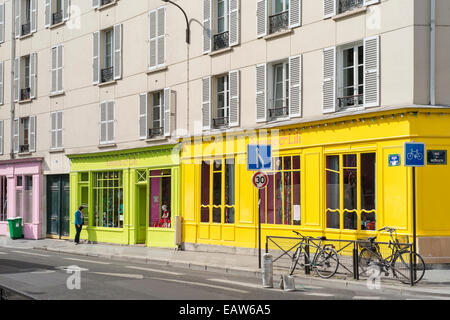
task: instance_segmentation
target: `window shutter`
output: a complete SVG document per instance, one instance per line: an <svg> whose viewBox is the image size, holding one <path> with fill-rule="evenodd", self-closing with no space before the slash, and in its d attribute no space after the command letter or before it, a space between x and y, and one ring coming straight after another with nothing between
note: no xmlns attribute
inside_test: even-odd
<svg viewBox="0 0 450 320"><path fill-rule="evenodd" d="M0 5L0 43L6 42L5 41L5 4L3 3L1 4Z"/></svg>
<svg viewBox="0 0 450 320"><path fill-rule="evenodd" d="M106 102L102 102L100 106L100 143L104 143L103 144L107 142L107 104Z"/></svg>
<svg viewBox="0 0 450 320"><path fill-rule="evenodd" d="M114 113L114 102L111 101L107 103L107 141L109 142L113 142L114 140L114 118L115 120Z"/></svg>
<svg viewBox="0 0 450 320"><path fill-rule="evenodd" d="M29 127L30 125L29 132L29 151L32 152L36 152L36 116L30 116L29 119Z"/></svg>
<svg viewBox="0 0 450 320"><path fill-rule="evenodd" d="M380 105L380 61L380 39L379 36L377 36L364 39L364 103L365 107L374 107Z"/></svg>
<svg viewBox="0 0 450 320"><path fill-rule="evenodd" d="M230 127L238 127L240 124L240 70L229 71L229 86L230 90L229 97L229 106L230 110L229 119L229 123Z"/></svg>
<svg viewBox="0 0 450 320"><path fill-rule="evenodd" d="M94 33L93 34L93 83L95 84L99 84L100 80L100 32L96 32Z"/></svg>
<svg viewBox="0 0 450 320"><path fill-rule="evenodd" d="M207 77L202 79L202 114L203 130L210 130L211 128L211 95L211 77Z"/></svg>
<svg viewBox="0 0 450 320"><path fill-rule="evenodd" d="M70 19L70 0L63 0L63 20L66 21Z"/></svg>
<svg viewBox="0 0 450 320"><path fill-rule="evenodd" d="M64 78L63 78L64 58L64 47L65 46L61 45L57 47L58 57L57 63L58 67L57 75L58 73L57 82L57 88L58 92L62 92L63 90L63 82Z"/></svg>
<svg viewBox="0 0 450 320"><path fill-rule="evenodd" d="M229 0L229 38L230 46L234 46L239 44L240 40L240 17L239 13L240 5L240 0Z"/></svg>
<svg viewBox="0 0 450 320"><path fill-rule="evenodd" d="M289 113L290 117L300 117L302 113L302 56L300 55L298 56L290 57L289 62Z"/></svg>
<svg viewBox="0 0 450 320"><path fill-rule="evenodd" d="M51 59L51 91L52 93L56 93L58 90L58 84L57 86L58 80L58 49L59 48L56 47L52 48Z"/></svg>
<svg viewBox="0 0 450 320"><path fill-rule="evenodd" d="M164 105L163 109L164 129L164 136L166 137L170 137L171 135L172 130L171 115L172 97L171 95L172 93L170 88L166 88L165 90L164 88L164 102L163 100Z"/></svg>
<svg viewBox="0 0 450 320"><path fill-rule="evenodd" d="M336 47L323 49L323 113L335 112L336 106L336 85L335 81L336 77Z"/></svg>
<svg viewBox="0 0 450 320"><path fill-rule="evenodd" d="M0 105L3 105L4 103L4 62L0 62Z"/></svg>
<svg viewBox="0 0 450 320"><path fill-rule="evenodd" d="M102 0L93 0L92 3L93 8L99 8L100 6L100 1Z"/></svg>
<svg viewBox="0 0 450 320"><path fill-rule="evenodd" d="M293 28L296 27L301 26L302 10L302 0L290 0L289 5L289 28Z"/></svg>
<svg viewBox="0 0 450 320"><path fill-rule="evenodd" d="M22 7L21 5L22 1L15 1L15 38L19 38L21 35L21 12Z"/></svg>
<svg viewBox="0 0 450 320"><path fill-rule="evenodd" d="M52 1L50 0L45 0L45 27L50 27L52 23Z"/></svg>
<svg viewBox="0 0 450 320"><path fill-rule="evenodd" d="M57 115L57 148L62 148L63 146L63 136L62 138L63 130L63 112L58 112Z"/></svg>
<svg viewBox="0 0 450 320"><path fill-rule="evenodd" d="M366 6L375 4L379 3L380 0L364 0L364 5Z"/></svg>
<svg viewBox="0 0 450 320"><path fill-rule="evenodd" d="M267 26L268 14L267 10L268 10L267 4L267 0L258 0L257 3L257 36L258 38L263 37L267 35Z"/></svg>
<svg viewBox="0 0 450 320"><path fill-rule="evenodd" d="M122 78L122 26L123 25L119 24L114 26L114 79L117 80Z"/></svg>
<svg viewBox="0 0 450 320"><path fill-rule="evenodd" d="M336 0L323 0L323 17L324 19L329 18L335 15L336 15Z"/></svg>
<svg viewBox="0 0 450 320"><path fill-rule="evenodd" d="M152 69L157 67L157 14L156 10L154 10L149 13L149 69Z"/></svg>
<svg viewBox="0 0 450 320"><path fill-rule="evenodd" d="M19 119L15 119L14 122L14 153L18 153L19 151L19 144L20 140L19 131Z"/></svg>
<svg viewBox="0 0 450 320"><path fill-rule="evenodd" d="M36 32L37 30L37 0L31 0L31 22L30 20L31 26L31 32Z"/></svg>
<svg viewBox="0 0 450 320"><path fill-rule="evenodd" d="M139 135L140 139L147 139L149 130L148 123L148 93L144 93L139 95Z"/></svg>
<svg viewBox="0 0 450 320"><path fill-rule="evenodd" d="M57 114L58 113L54 112L52 113L51 114L51 149L53 149L57 148Z"/></svg>
<svg viewBox="0 0 450 320"><path fill-rule="evenodd" d="M4 122L2 119L0 122L0 155L3 155L4 153Z"/></svg>
<svg viewBox="0 0 450 320"><path fill-rule="evenodd" d="M166 8L164 7L157 10L157 38L158 36L157 43L157 62L158 66L161 66L165 64L165 57L166 54L165 49L165 44L166 24L165 26L166 20Z"/></svg>
<svg viewBox="0 0 450 320"><path fill-rule="evenodd" d="M213 5L212 4L212 0L203 0L203 53L205 54L211 52L212 48L212 10Z"/></svg>
<svg viewBox="0 0 450 320"><path fill-rule="evenodd" d="M16 58L14 62L14 76L15 98L15 102L19 101L20 97L20 89L21 91L20 84L20 64L21 60L20 58Z"/></svg>
<svg viewBox="0 0 450 320"><path fill-rule="evenodd" d="M36 83L37 85L36 77L37 79L37 55L36 53L32 53L30 56L30 98L32 99L36 98L37 92Z"/></svg>
<svg viewBox="0 0 450 320"><path fill-rule="evenodd" d="M256 65L256 122L263 122L267 121L267 100L266 96L267 88L267 64Z"/></svg>

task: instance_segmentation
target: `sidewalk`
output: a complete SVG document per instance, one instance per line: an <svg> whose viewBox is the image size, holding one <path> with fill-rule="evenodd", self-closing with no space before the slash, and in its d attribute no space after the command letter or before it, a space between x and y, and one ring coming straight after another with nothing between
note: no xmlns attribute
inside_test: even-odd
<svg viewBox="0 0 450 320"><path fill-rule="evenodd" d="M203 271L209 271L261 279L261 272L258 268L257 256L250 255L189 251L177 251L173 249L151 248L140 246L127 246L107 244L80 244L76 246L72 241L48 239L38 240L12 240L7 237L0 236L0 247L19 249L30 249L45 250L50 252L65 253L84 256L99 257L113 260L146 263L153 263ZM424 278L419 284L413 287L396 282L383 279L383 289L395 290L400 294L409 292L446 295L450 297L450 270L433 269L426 271ZM295 276L299 283L305 284L333 282L348 288L366 286L366 280L355 281L350 274L346 278L339 276L327 280L297 272ZM274 280L278 281L282 274L286 274L288 270L274 268Z"/></svg>

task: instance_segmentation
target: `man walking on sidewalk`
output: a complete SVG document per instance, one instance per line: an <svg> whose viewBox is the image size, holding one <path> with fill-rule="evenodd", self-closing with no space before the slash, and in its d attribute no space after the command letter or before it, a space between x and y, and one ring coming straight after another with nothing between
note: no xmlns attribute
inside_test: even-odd
<svg viewBox="0 0 450 320"><path fill-rule="evenodd" d="M76 235L74 241L76 245L78 245L80 240L80 233L81 233L84 222L83 209L85 208L82 206L81 205L77 211L76 210L75 217L75 221Z"/></svg>

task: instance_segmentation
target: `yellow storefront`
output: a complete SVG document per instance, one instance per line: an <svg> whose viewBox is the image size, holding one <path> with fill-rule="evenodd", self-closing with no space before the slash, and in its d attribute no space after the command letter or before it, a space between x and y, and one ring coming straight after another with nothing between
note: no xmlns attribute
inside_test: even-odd
<svg viewBox="0 0 450 320"><path fill-rule="evenodd" d="M446 109L425 108L401 108L375 113L363 112L358 115L341 116L315 122L293 124L282 127L270 127L249 131L198 137L182 142L182 196L183 240L186 244L211 245L252 249L258 247L258 211L261 216L263 242L266 236L293 236L292 229L312 236L325 236L331 239L355 239L378 235L380 240L387 240L387 234L377 234L376 230L386 226L396 227L399 234L412 235L412 170L404 166L403 146L405 142L414 141L425 142L427 150L440 150L447 154L450 146L450 111ZM417 169L417 230L419 251L427 262L450 262L450 209L447 204L447 195L450 188L450 168L446 163ZM246 154L248 144L271 144L273 151L273 166L269 173L269 185L264 191L258 191L251 185L252 172L248 171ZM400 164L389 162L391 156L400 156Z"/></svg>

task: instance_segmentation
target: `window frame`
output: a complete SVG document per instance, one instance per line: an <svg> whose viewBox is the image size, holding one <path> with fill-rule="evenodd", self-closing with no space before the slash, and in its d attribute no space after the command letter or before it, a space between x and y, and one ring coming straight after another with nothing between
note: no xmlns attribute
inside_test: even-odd
<svg viewBox="0 0 450 320"><path fill-rule="evenodd" d="M347 105L340 108L339 103L337 102L337 110L344 110L364 108L364 97L365 83L364 70L365 66L364 55L364 41L358 41L350 44L343 45L337 47L337 88L336 97L337 101L340 99L347 97L344 93L346 88L351 88L352 86L344 87L344 73L345 69L344 64L344 52L348 50L353 49L353 95L349 97L354 99L357 103L352 105ZM359 83L359 68L362 68L362 83ZM362 51L362 61L359 61L359 52L360 48ZM359 88L362 87L362 92L360 95ZM357 95L361 97L356 100Z"/></svg>

